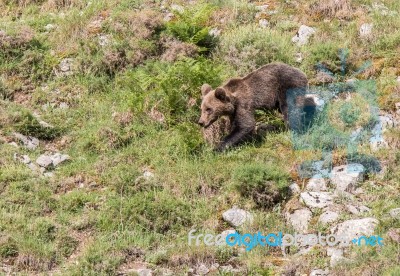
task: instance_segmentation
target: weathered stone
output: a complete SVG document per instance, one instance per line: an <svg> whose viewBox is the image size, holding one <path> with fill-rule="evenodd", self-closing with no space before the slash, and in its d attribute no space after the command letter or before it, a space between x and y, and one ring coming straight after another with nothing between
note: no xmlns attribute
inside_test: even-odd
<svg viewBox="0 0 400 276"><path fill-rule="evenodd" d="M356 206L349 204L347 205L346 206L347 210L351 213L357 215L367 212L370 212L371 210L371 209L365 206Z"/></svg>
<svg viewBox="0 0 400 276"><path fill-rule="evenodd" d="M241 226L242 225L247 222L252 222L253 218L253 217L249 212L242 209L240 209L235 206L233 208L226 211L222 214L223 219L230 224L235 227Z"/></svg>
<svg viewBox="0 0 400 276"><path fill-rule="evenodd" d="M25 147L30 150L35 150L39 145L39 141L37 138L30 136L26 136L19 133L14 133L14 135L17 139L23 143L24 147Z"/></svg>
<svg viewBox="0 0 400 276"><path fill-rule="evenodd" d="M355 163L351 164L334 167L331 173L331 181L338 191L354 192L357 187L359 182L363 180L365 169L363 165Z"/></svg>
<svg viewBox="0 0 400 276"><path fill-rule="evenodd" d="M289 192L292 196L293 195L300 193L301 190L300 189L299 185L295 182L293 183L289 186Z"/></svg>
<svg viewBox="0 0 400 276"><path fill-rule="evenodd" d="M319 218L319 222L323 224L326 224L334 222L338 219L339 215L337 212L327 210L321 214Z"/></svg>
<svg viewBox="0 0 400 276"><path fill-rule="evenodd" d="M324 270L320 269L314 269L316 270L312 270L309 276L329 276L329 270L327 269Z"/></svg>
<svg viewBox="0 0 400 276"><path fill-rule="evenodd" d="M48 168L49 166L53 164L53 160L52 160L51 156L43 154L41 155L37 158L36 163L40 166L44 168Z"/></svg>
<svg viewBox="0 0 400 276"><path fill-rule="evenodd" d="M305 205L311 208L323 208L333 204L333 197L332 193L328 192L304 192L300 194L300 196Z"/></svg>
<svg viewBox="0 0 400 276"><path fill-rule="evenodd" d="M55 167L62 163L63 162L64 162L70 159L69 155L58 153L56 153L52 155L51 158L54 168Z"/></svg>
<svg viewBox="0 0 400 276"><path fill-rule="evenodd" d="M352 220L345 221L332 228L331 232L339 236L343 237L344 241L349 243L354 240L358 238L363 235L368 236L373 235L375 229L379 223L377 219L369 217L369 218L356 219Z"/></svg>
<svg viewBox="0 0 400 276"><path fill-rule="evenodd" d="M400 208L397 208L390 210L389 213L392 218L400 219Z"/></svg>
<svg viewBox="0 0 400 276"><path fill-rule="evenodd" d="M315 29L311 27L309 27L305 25L301 25L298 32L297 33L292 39L292 42L298 44L296 45L301 46L307 44L310 37L315 33Z"/></svg>
<svg viewBox="0 0 400 276"><path fill-rule="evenodd" d="M372 34L373 24L367 23L363 23L365 24L362 24L359 30L360 37L368 37Z"/></svg>
<svg viewBox="0 0 400 276"><path fill-rule="evenodd" d="M295 210L292 214L288 213L287 212L286 217L288 221L293 227L296 231L300 232L304 232L308 230L308 224L312 217L312 212L307 208L302 208L304 209Z"/></svg>
<svg viewBox="0 0 400 276"><path fill-rule="evenodd" d="M348 260L348 259L343 256L343 250L342 248L328 247L327 250L327 255L331 257L330 262L330 266L333 267L340 263L345 261Z"/></svg>
<svg viewBox="0 0 400 276"><path fill-rule="evenodd" d="M316 192L327 191L327 188L325 179L321 177L312 177L308 182L306 189L308 191Z"/></svg>
<svg viewBox="0 0 400 276"><path fill-rule="evenodd" d="M201 264L197 267L196 272L200 275L205 275L209 273L210 271L205 264L201 263L203 264Z"/></svg>

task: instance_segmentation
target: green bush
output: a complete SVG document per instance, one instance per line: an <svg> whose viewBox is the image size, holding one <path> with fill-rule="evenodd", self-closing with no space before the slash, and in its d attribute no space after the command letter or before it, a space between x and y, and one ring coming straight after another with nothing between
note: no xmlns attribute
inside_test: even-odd
<svg viewBox="0 0 400 276"><path fill-rule="evenodd" d="M255 69L261 66L274 61L278 61L291 64L294 63L295 49L291 41L289 36L270 29L263 29L253 25L244 25L226 32L222 35L215 54L217 58L230 65L241 75L246 74Z"/></svg>
<svg viewBox="0 0 400 276"><path fill-rule="evenodd" d="M252 198L258 206L266 208L271 207L285 197L289 175L278 167L273 165L265 165L257 163L251 163L239 167L233 171L233 176L235 188L239 191L242 196Z"/></svg>

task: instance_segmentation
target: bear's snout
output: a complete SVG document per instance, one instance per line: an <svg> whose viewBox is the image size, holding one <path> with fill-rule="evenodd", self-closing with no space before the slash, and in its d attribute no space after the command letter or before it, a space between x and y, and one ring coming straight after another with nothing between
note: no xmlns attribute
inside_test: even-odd
<svg viewBox="0 0 400 276"><path fill-rule="evenodd" d="M198 124L202 127L204 127L205 124L204 123L201 119L199 119Z"/></svg>

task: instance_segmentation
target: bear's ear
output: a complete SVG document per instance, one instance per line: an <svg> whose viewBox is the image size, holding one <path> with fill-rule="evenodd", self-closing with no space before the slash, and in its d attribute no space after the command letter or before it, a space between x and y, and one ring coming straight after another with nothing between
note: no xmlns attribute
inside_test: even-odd
<svg viewBox="0 0 400 276"><path fill-rule="evenodd" d="M228 96L223 88L217 88L215 91L215 97L219 100L223 102L227 102L229 101L229 97Z"/></svg>
<svg viewBox="0 0 400 276"><path fill-rule="evenodd" d="M204 96L212 90L212 87L208 84L204 84L201 86L201 90L202 96Z"/></svg>

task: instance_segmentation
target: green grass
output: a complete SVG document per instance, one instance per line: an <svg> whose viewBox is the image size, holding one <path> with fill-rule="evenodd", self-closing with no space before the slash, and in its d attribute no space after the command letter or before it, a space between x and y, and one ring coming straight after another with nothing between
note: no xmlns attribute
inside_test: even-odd
<svg viewBox="0 0 400 276"><path fill-rule="evenodd" d="M227 265L241 268L239 275L277 275L293 266L297 266L297 272L307 274L315 267L326 267L330 261L321 247L298 259L292 256L296 249L286 256L277 248L257 248L247 253L236 247L188 247L187 234L193 228L199 233L219 233L232 227L222 220L222 213L235 205L254 214L254 223L237 228L241 232L289 232L294 230L285 223L283 213L298 200L288 194L287 187L298 178L294 168L305 161L319 159L320 149L293 150L293 141L278 115L272 112L257 112L257 120L278 126L279 131L267 133L263 140L242 145L225 153L217 154L204 140L196 123L200 113L200 87L204 82L216 87L231 77L243 75L268 62L281 61L299 67L313 80L315 76L315 64L321 63L334 73L340 73L339 48L349 48L348 69L344 81L366 61L372 60L372 68L359 77L377 79L378 100L381 109L392 110L399 99L395 79L400 73L396 58L399 50L398 16L385 16L376 11L355 13L350 19L333 18L328 22L314 21L307 8L311 1L296 7L284 1L272 1L270 9L279 12L262 15L271 23L267 29L258 28L255 5L244 1L200 1L193 4L182 3L185 13L175 13L175 18L166 22L157 2L124 0L119 1L72 1L67 5L60 1L6 1L7 8L0 9L0 30L5 30L6 38L0 37L0 262L17 274L114 275L144 262L157 273L168 268L180 276L201 263ZM385 246L380 249L373 248L353 249L349 251L354 263L332 269L337 275L396 275L400 267L395 257L399 254L398 245L386 236L389 228L400 228L399 221L388 216L389 210L399 206L399 149L379 151L373 154L387 165L387 171L382 175L370 174L362 186L365 192L358 200L372 209L371 214L381 221L377 232L385 238ZM54 168L54 177L44 177L13 158L15 154L28 155L33 162L42 153L57 151L70 155L71 160ZM165 38L200 48L197 54L167 62L161 59L165 46ZM318 30L306 46L298 47L290 41L301 23L308 22ZM40 147L33 151L12 146L13 131L40 138ZM57 77L54 70L63 59L69 57L76 61L76 71L71 76ZM358 27L366 21L375 25L373 35L368 41L358 37ZM331 146L331 132L325 140L318 134L308 138L314 143ZM363 145L354 160L362 162L370 152L368 145ZM347 157L343 148L334 150L334 166ZM393 10L399 10L397 1L387 0L384 5ZM107 35L111 42L103 47L99 43L99 35ZM221 35L213 39L207 32L213 28L220 28ZM313 220L310 229L329 230ZM296 53L302 53L304 59L300 64L295 61ZM371 1L356 1L352 5L372 5ZM153 178L143 178L144 171L155 173ZM391 130L390 135L398 142L398 132ZM55 30L45 31L48 23L56 26ZM40 119L54 127L49 128L39 124ZM89 26L97 20L101 21L99 28ZM345 213L340 216L341 221L352 217ZM60 103L67 103L69 108L59 109ZM320 133L330 127L320 124Z"/></svg>

